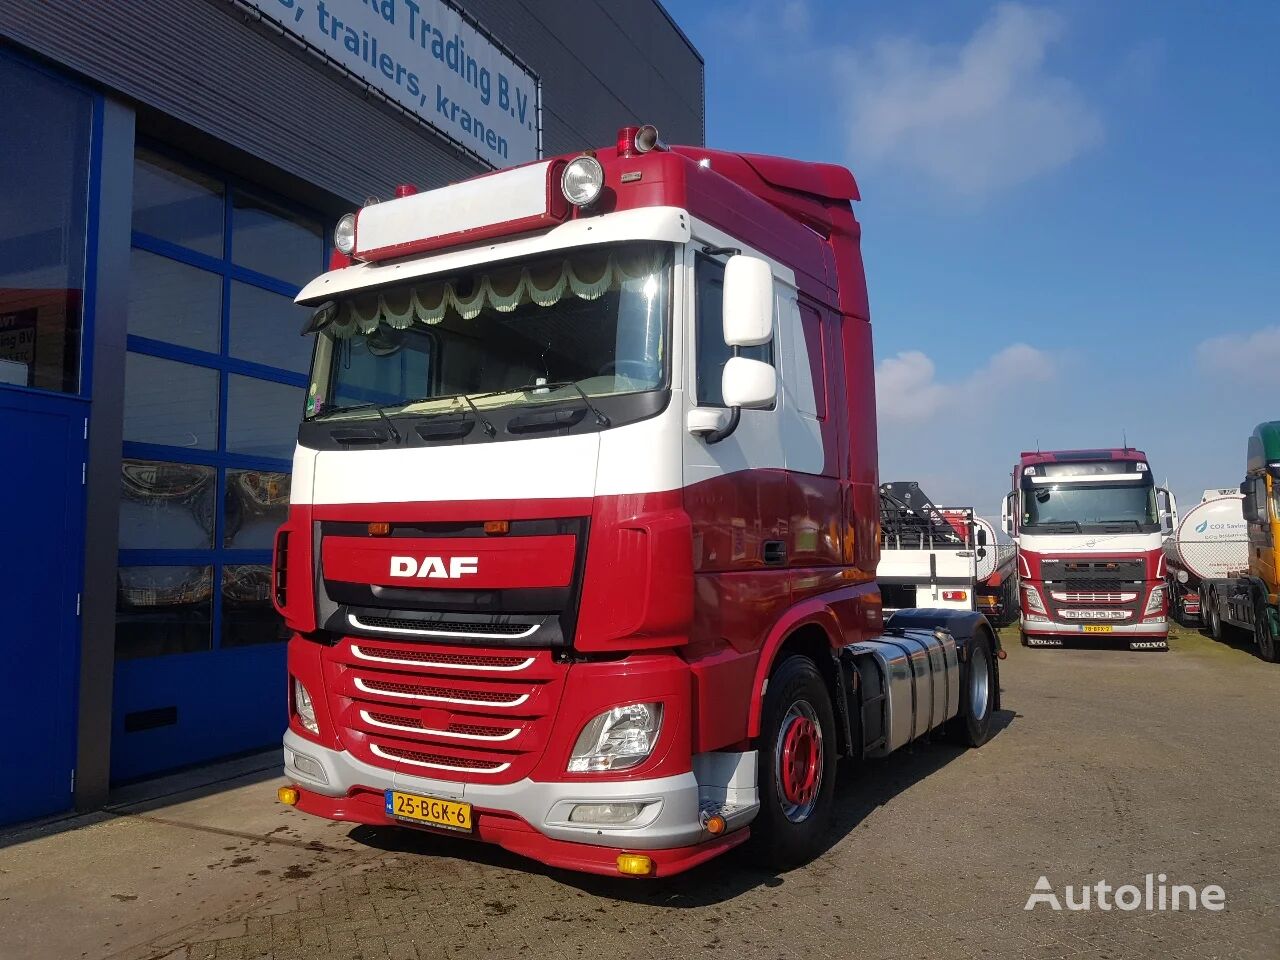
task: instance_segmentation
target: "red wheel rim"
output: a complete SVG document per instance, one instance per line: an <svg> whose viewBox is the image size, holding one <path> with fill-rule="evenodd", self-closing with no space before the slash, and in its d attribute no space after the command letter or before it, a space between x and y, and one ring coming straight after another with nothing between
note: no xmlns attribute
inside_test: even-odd
<svg viewBox="0 0 1280 960"><path fill-rule="evenodd" d="M775 777L780 801L785 815L795 823L808 819L816 804L823 778L823 745L822 731L813 707L806 701L797 701L788 711L780 728L775 753Z"/></svg>

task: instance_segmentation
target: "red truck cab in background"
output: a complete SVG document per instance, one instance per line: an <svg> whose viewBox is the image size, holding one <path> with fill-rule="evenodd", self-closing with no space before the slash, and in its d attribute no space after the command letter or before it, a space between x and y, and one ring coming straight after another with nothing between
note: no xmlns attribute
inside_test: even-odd
<svg viewBox="0 0 1280 960"><path fill-rule="evenodd" d="M1155 485L1146 454L1134 448L1023 452L1013 472L1013 489L1004 502L1005 530L1016 539L1024 646L1058 646L1083 636L1125 642L1133 649L1167 649L1168 628L1163 539L1176 524L1176 510L1171 493Z"/></svg>
<svg viewBox="0 0 1280 960"><path fill-rule="evenodd" d="M297 301L314 307L315 361L294 466L291 515L276 537L275 602L291 630L284 800L313 815L377 825L400 824L488 841L556 866L613 875L660 876L682 871L751 838L770 864L799 863L820 849L833 811L836 756L881 756L945 724L972 746L986 740L999 702L998 641L977 613L904 611L883 623L876 574L878 509L873 356L852 174L837 166L663 145L650 127L621 130L616 147L546 160L368 206L338 224L334 268L302 290Z"/></svg>

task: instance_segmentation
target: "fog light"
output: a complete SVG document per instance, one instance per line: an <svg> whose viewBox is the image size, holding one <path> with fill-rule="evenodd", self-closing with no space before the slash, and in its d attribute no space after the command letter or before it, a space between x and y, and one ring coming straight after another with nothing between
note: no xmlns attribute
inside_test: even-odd
<svg viewBox="0 0 1280 960"><path fill-rule="evenodd" d="M327 776L323 767L320 762L310 756L292 752L292 765L296 771L321 783L328 783Z"/></svg>
<svg viewBox="0 0 1280 960"><path fill-rule="evenodd" d="M290 806L294 806L298 803L300 794L297 788L288 786L278 788L277 795L279 802L283 803Z"/></svg>
<svg viewBox="0 0 1280 960"><path fill-rule="evenodd" d="M599 195L602 189L604 176L602 167L594 157L584 155L576 158L568 163L563 172L561 181L562 191L566 199L575 206L582 207L592 203Z"/></svg>
<svg viewBox="0 0 1280 960"><path fill-rule="evenodd" d="M620 854L617 859L617 866L620 873L633 876L645 876L652 873L654 865L652 859L646 855L628 854Z"/></svg>
<svg viewBox="0 0 1280 960"><path fill-rule="evenodd" d="M575 805L568 818L570 822L597 825L620 824L628 822L638 817L644 805L638 802L627 802L623 803L587 803Z"/></svg>

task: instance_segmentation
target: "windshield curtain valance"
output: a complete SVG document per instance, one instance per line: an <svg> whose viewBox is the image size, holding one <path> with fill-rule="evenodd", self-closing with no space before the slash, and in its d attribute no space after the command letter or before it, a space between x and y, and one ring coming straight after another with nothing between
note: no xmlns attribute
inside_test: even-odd
<svg viewBox="0 0 1280 960"><path fill-rule="evenodd" d="M440 323L451 310L465 320L474 320L487 306L501 313L510 313L526 303L549 308L568 296L593 301L612 289L648 280L658 270L664 255L659 251L604 251L579 252L570 257L521 266L500 267L478 276L424 281L416 285L352 298L341 304L338 316L331 328L336 337L347 338L358 332L370 335L382 324L403 330L415 322L431 325Z"/></svg>

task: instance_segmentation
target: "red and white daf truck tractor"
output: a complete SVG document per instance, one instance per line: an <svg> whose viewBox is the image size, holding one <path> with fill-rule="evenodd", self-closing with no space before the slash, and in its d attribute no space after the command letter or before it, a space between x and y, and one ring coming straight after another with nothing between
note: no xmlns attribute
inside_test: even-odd
<svg viewBox="0 0 1280 960"><path fill-rule="evenodd" d="M1022 638L1025 646L1059 646L1082 635L1100 635L1126 641L1131 649L1167 649L1168 631L1163 539L1176 525L1176 506L1170 492L1155 485L1145 453L1128 447L1121 449L1023 452L1013 474L1013 490L1006 498L1003 512L1006 531L1016 539L1021 594Z"/></svg>
<svg viewBox="0 0 1280 960"><path fill-rule="evenodd" d="M556 866L611 875L664 876L687 869L752 838L763 861L785 868L816 854L832 820L837 757L880 757L944 725L971 746L987 740L999 701L998 642L977 613L903 610L884 623L876 580L879 512L872 345L852 175L839 166L665 145L647 128L625 128L609 148L540 161L423 193L407 186L338 223L334 266L297 297L313 308L314 366L295 458L290 514L275 543L274 598L291 631L284 801L317 816L376 825L402 824L474 837Z"/></svg>

